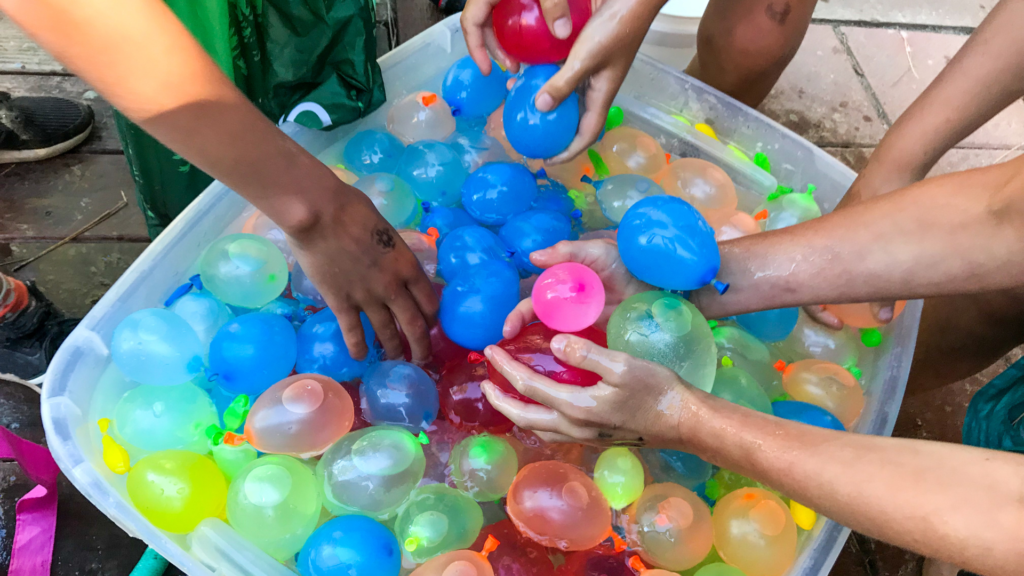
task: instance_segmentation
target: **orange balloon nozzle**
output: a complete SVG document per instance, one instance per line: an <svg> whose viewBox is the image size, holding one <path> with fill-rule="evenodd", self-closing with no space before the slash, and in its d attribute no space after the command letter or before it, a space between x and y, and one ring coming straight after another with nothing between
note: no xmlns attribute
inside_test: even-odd
<svg viewBox="0 0 1024 576"><path fill-rule="evenodd" d="M480 553L485 559L492 552L500 545L500 541L492 535L488 535L487 539L485 541L482 549Z"/></svg>
<svg viewBox="0 0 1024 576"><path fill-rule="evenodd" d="M239 446L246 441L245 435L240 435L233 432L225 432L222 442L225 444L232 446Z"/></svg>
<svg viewBox="0 0 1024 576"><path fill-rule="evenodd" d="M666 164L667 163L671 163L671 154L669 153L665 153Z"/></svg>
<svg viewBox="0 0 1024 576"><path fill-rule="evenodd" d="M424 107L428 107L438 101L438 97L436 93L426 92L420 95L420 100Z"/></svg>
<svg viewBox="0 0 1024 576"><path fill-rule="evenodd" d="M614 550L618 553L622 552L628 548L628 546L614 530L610 530L610 538L612 539L613 543Z"/></svg>
<svg viewBox="0 0 1024 576"><path fill-rule="evenodd" d="M784 361L780 359L773 366L777 371L782 372L783 372L787 365L788 364Z"/></svg>
<svg viewBox="0 0 1024 576"><path fill-rule="evenodd" d="M755 221L760 221L765 220L767 219L769 214L767 209L763 209L754 215L753 217Z"/></svg>
<svg viewBox="0 0 1024 576"><path fill-rule="evenodd" d="M629 567L635 571L636 573L641 575L647 571L647 567L640 558L639 556L632 556L628 563Z"/></svg>

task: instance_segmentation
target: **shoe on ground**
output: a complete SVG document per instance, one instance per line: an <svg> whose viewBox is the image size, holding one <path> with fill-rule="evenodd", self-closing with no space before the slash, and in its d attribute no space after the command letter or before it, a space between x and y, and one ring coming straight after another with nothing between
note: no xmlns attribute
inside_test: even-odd
<svg viewBox="0 0 1024 576"><path fill-rule="evenodd" d="M37 161L53 157L68 151L83 142L89 135L95 123L94 112L90 106L69 99L47 96L30 96L12 97L8 92L0 92L0 164Z"/></svg>
<svg viewBox="0 0 1024 576"><path fill-rule="evenodd" d="M0 324L0 372L9 373L26 380L30 380L44 374L55 352L78 323L79 319L69 319L43 294L33 282L25 282L29 294L28 303L23 309L6 317Z"/></svg>

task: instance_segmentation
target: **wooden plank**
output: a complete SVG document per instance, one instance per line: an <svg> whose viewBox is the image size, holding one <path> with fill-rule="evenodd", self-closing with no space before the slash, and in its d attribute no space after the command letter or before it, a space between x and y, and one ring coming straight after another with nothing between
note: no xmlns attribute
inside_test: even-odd
<svg viewBox="0 0 1024 576"><path fill-rule="evenodd" d="M68 71L51 56L30 39L8 18L0 12L0 72L21 73L68 74Z"/></svg>
<svg viewBox="0 0 1024 576"><path fill-rule="evenodd" d="M96 118L96 123L91 134L86 141L73 151L80 153L120 153L122 148L117 134L113 116L113 108L83 81L74 76L59 76L26 74L22 75L0 74L0 86L14 96L55 96L73 99L87 103L93 108Z"/></svg>
<svg viewBox="0 0 1024 576"><path fill-rule="evenodd" d="M397 3L398 38L400 43L404 43L416 35L445 18L441 10L431 3L425 0L404 0Z"/></svg>
<svg viewBox="0 0 1024 576"><path fill-rule="evenodd" d="M0 166L0 242L59 240L77 230L117 204L123 190L130 204L108 220L82 236L81 240L105 241L116 240L143 241L148 239L144 219L136 204L134 186L124 157L119 155L67 154L44 161Z"/></svg>

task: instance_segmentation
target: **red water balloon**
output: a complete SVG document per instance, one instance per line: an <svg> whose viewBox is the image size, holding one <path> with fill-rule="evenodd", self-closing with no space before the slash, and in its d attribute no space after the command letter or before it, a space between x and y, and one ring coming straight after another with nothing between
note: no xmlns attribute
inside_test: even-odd
<svg viewBox="0 0 1024 576"><path fill-rule="evenodd" d="M523 536L515 527L511 520L505 519L483 528L470 550L481 550L488 536L494 536L501 544L487 556L496 576L555 576L555 568L546 548Z"/></svg>
<svg viewBox="0 0 1024 576"><path fill-rule="evenodd" d="M583 27L592 15L590 0L568 0L573 32L565 39L557 39L550 31L544 19L539 0L501 0L492 11L493 28L498 41L504 50L513 58L525 64L537 64L554 63L566 59L572 46Z"/></svg>
<svg viewBox="0 0 1024 576"><path fill-rule="evenodd" d="M560 566L556 572L556 576L637 576L629 565L630 554L624 549L616 550L615 546L607 541L592 549L571 553L566 556L565 563Z"/></svg>
<svg viewBox="0 0 1024 576"><path fill-rule="evenodd" d="M559 333L538 321L525 327L516 337L500 341L497 345L510 354L513 358L530 367L535 371L559 383L581 386L593 386L601 380L600 375L565 364L556 358L550 348L551 339ZM487 367L489 379L506 394L529 403L537 403L520 394L502 374L488 361ZM603 347L607 347L607 335L593 326L572 334L591 341Z"/></svg>
<svg viewBox="0 0 1024 576"><path fill-rule="evenodd" d="M475 363L468 361L469 352L450 362L441 371L438 386L441 410L452 425L462 430L476 432L486 431L496 434L502 434L512 429L513 423L491 405L482 392L480 385L482 381L488 378L488 367L482 360Z"/></svg>

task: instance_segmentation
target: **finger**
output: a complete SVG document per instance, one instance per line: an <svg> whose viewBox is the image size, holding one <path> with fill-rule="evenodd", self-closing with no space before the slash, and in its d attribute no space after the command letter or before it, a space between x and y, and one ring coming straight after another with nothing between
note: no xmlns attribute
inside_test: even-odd
<svg viewBox="0 0 1024 576"><path fill-rule="evenodd" d="M540 3L543 15L550 31L557 39L566 39L572 34L572 24L569 7L566 0L541 0Z"/></svg>
<svg viewBox="0 0 1024 576"><path fill-rule="evenodd" d="M520 65L518 61L507 54L498 41L492 26L488 23L483 32L483 37L485 45L493 58L498 62L507 70L513 73L518 73Z"/></svg>
<svg viewBox="0 0 1024 576"><path fill-rule="evenodd" d="M812 305L803 307L804 312L816 322L827 327L838 330L843 328L844 322L830 312L826 310L823 305Z"/></svg>
<svg viewBox="0 0 1024 576"><path fill-rule="evenodd" d="M527 325L537 319L533 307L531 298L524 298L514 309L508 316L505 321L503 328L503 337L509 339L514 337Z"/></svg>
<svg viewBox="0 0 1024 576"><path fill-rule="evenodd" d="M581 439L555 432L535 431L536 435L542 440L548 443L579 443Z"/></svg>
<svg viewBox="0 0 1024 576"><path fill-rule="evenodd" d="M586 94L586 109L580 121L576 136L565 151L548 160L555 164L568 161L582 153L591 145L598 140L605 125L609 109L614 99L615 94L621 84L621 79L612 86L599 79L591 82Z"/></svg>
<svg viewBox="0 0 1024 576"><path fill-rule="evenodd" d="M416 301L410 293L400 294L391 304L391 311L401 327L409 343L413 361L417 363L426 362L430 358L432 351L427 322Z"/></svg>
<svg viewBox="0 0 1024 576"><path fill-rule="evenodd" d="M490 29L489 17L494 4L486 1L469 2L463 11L460 20L464 36L470 56L484 75L489 75L491 71L491 63L484 35L486 30Z"/></svg>
<svg viewBox="0 0 1024 576"><path fill-rule="evenodd" d="M419 274L411 280L407 281L406 286L411 294L428 325L431 326L435 323L439 309L439 299L431 283L425 274Z"/></svg>
<svg viewBox="0 0 1024 576"><path fill-rule="evenodd" d="M522 394L542 404L560 412L574 412L579 408L593 407L597 403L590 395L590 387L586 388L558 383L542 375L511 357L505 350L492 345L485 348L484 353L493 366Z"/></svg>
<svg viewBox="0 0 1024 576"><path fill-rule="evenodd" d="M610 257L617 259L617 245L614 241L607 239L597 239L582 241L573 241L563 240L550 247L530 253L530 262L542 269L566 262L573 262L591 266L604 262L608 262Z"/></svg>
<svg viewBox="0 0 1024 576"><path fill-rule="evenodd" d="M895 301L888 301L886 302L873 302L870 306L874 318L880 323L884 325L889 323L894 319Z"/></svg>
<svg viewBox="0 0 1024 576"><path fill-rule="evenodd" d="M553 110L575 91L577 87L585 80L590 72L590 67L574 61L572 55L563 67L543 85L535 98L535 106L541 112L547 112Z"/></svg>
<svg viewBox="0 0 1024 576"><path fill-rule="evenodd" d="M392 359L402 358L402 345L394 317L390 309L381 304L374 304L363 308L383 347L387 358Z"/></svg>
<svg viewBox="0 0 1024 576"><path fill-rule="evenodd" d="M334 312L340 326L344 340L350 356L356 360L361 360L366 357L368 350L365 340L365 336L358 309L352 306L345 306L341 307L330 307Z"/></svg>
<svg viewBox="0 0 1024 576"><path fill-rule="evenodd" d="M571 365L600 375L606 383L622 383L624 379L624 374L635 359L627 354L602 347L591 341L580 337L568 334L560 334L551 339L551 350L559 360Z"/></svg>
<svg viewBox="0 0 1024 576"><path fill-rule="evenodd" d="M489 380L484 380L481 384L481 389L490 404L522 429L549 431L557 429L560 416L558 412L544 405L530 404L507 395Z"/></svg>

